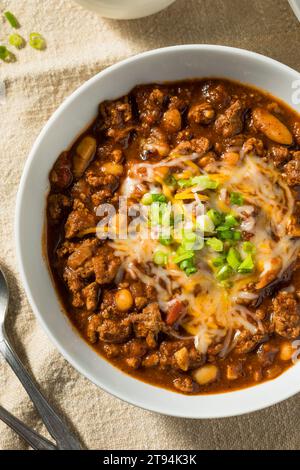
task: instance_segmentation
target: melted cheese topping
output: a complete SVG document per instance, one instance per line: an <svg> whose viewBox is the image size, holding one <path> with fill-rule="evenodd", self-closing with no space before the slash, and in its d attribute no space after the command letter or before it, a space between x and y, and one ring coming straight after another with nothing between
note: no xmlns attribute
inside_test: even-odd
<svg viewBox="0 0 300 470"><path fill-rule="evenodd" d="M201 251L197 262L198 271L189 278L177 265L169 263L165 266L157 266L152 262L156 249L170 253L171 248L162 246L157 240L144 240L141 233L137 231L135 239L117 240L109 243L121 259L123 267L132 277L152 286L156 289L159 305L162 311L166 312L172 303L177 299L187 304L187 314L182 321L182 325L188 333L194 337L196 347L204 354L213 342L223 342L223 347L220 354L224 355L235 346L234 331L243 328L254 334L263 328L262 324L248 308L241 304L245 301L255 300L259 294L247 291L249 283L255 284L258 290L280 276L296 258L300 245L300 241L293 239L288 233L288 225L294 210L294 200L291 192L276 169L268 165L255 156L246 156L239 165L233 168L220 163L216 164L216 173L208 176L222 184L218 192L214 192L210 198L187 189L181 193L183 199L193 199L197 202L210 200L210 206L225 213L232 212L245 219L241 228L253 234L251 241L256 248L255 258L257 269L249 275L237 275L231 288L226 288L218 283L211 269L203 260L206 248ZM141 182L148 183L150 189L157 189L157 183L170 201L179 200L164 183L160 173L161 168L177 167L187 177L201 171L193 162L199 155L194 154L187 156L176 155L156 164L135 164L130 171L130 176L123 185L124 193L129 194L132 187ZM242 194L246 202L244 206L230 208L226 201L229 192L237 192Z"/></svg>

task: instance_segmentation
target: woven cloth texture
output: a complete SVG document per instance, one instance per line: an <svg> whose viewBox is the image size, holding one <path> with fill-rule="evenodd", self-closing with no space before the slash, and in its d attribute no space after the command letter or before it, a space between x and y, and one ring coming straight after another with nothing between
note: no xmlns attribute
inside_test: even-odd
<svg viewBox="0 0 300 470"><path fill-rule="evenodd" d="M177 0L172 6L156 15L144 19L129 21L117 21L101 18L92 12L83 9L71 0L9 0L0 2L1 9L14 12L22 25L21 34L26 36L33 31L39 31L47 38L47 50L40 52L28 47L17 53L18 61L12 64L0 63L0 82L5 83L6 97L0 92L0 263L7 272L11 291L11 300L9 312L9 331L20 357L37 380L43 392L65 417L88 449L300 449L300 395L268 409L244 416L218 420L190 420L168 417L145 411L122 402L97 388L69 365L51 343L37 322L28 303L18 272L13 231L15 200L21 174L28 154L40 130L57 107L82 83L111 64L141 51L174 44L202 43L219 44L250 49L272 57L300 71L300 56L299 51L300 27L286 0ZM0 365L0 403L33 428L47 436L47 432L27 395L10 369L1 358ZM0 449L28 449L27 445L12 431L0 421ZM10 30L9 25L0 19L0 43L4 41Z"/></svg>

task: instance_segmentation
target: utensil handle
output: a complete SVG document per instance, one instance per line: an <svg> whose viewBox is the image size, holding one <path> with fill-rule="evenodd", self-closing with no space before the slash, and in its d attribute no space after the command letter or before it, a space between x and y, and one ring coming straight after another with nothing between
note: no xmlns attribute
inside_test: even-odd
<svg viewBox="0 0 300 470"><path fill-rule="evenodd" d="M38 411L51 436L53 437L57 444L58 449L63 450L80 450L82 449L77 439L70 431L62 420L48 402L39 390L20 360L17 354L9 343L8 339L4 336L4 340L0 341L0 350L6 360L22 384Z"/></svg>
<svg viewBox="0 0 300 470"><path fill-rule="evenodd" d="M22 438L35 450L57 450L56 446L45 438L31 429L17 418L7 411L7 410L0 406L0 419L11 428Z"/></svg>

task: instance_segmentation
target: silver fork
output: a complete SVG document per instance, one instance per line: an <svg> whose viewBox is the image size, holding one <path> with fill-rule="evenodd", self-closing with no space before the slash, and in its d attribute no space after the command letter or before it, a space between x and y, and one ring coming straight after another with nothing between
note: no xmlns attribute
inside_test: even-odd
<svg viewBox="0 0 300 470"><path fill-rule="evenodd" d="M51 405L47 401L23 365L9 340L6 330L6 316L8 308L9 298L9 291L7 281L0 267L0 351L22 384L34 404L50 434L56 442L58 450L81 450L82 448L78 440L68 428Z"/></svg>
<svg viewBox="0 0 300 470"><path fill-rule="evenodd" d="M0 407L0 419L6 424L10 427L22 438L35 450L57 450L57 447L51 442L27 426L21 421L1 406Z"/></svg>

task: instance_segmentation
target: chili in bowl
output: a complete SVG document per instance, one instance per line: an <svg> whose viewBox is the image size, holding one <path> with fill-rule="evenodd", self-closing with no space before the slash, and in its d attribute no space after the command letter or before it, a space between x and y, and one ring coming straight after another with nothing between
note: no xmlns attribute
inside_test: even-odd
<svg viewBox="0 0 300 470"><path fill-rule="evenodd" d="M216 46L181 46L146 53L107 69L74 93L51 119L36 143L23 175L17 203L17 245L25 287L35 311L53 340L69 361L89 378L110 392L137 405L167 414L189 417L220 417L252 411L279 401L298 391L300 318L298 307L299 278L297 260L299 241L297 188L299 184L300 118L293 104L293 84L299 76L296 72L272 60L244 51ZM37 242L47 220L41 252L36 255ZM45 188L47 192L46 209L42 200ZM32 186L40 197L32 196ZM121 210L125 200L126 212Z"/></svg>

